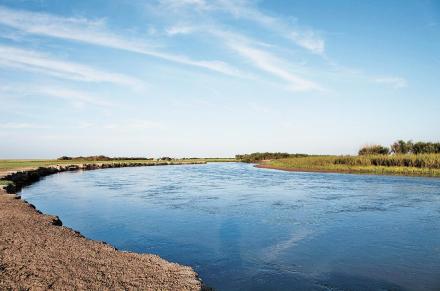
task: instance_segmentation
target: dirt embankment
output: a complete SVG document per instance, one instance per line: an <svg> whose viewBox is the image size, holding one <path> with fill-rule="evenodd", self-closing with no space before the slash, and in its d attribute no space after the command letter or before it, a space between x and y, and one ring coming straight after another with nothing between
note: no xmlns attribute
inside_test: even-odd
<svg viewBox="0 0 440 291"><path fill-rule="evenodd" d="M87 239L77 232L63 226L58 217L42 214L31 205L15 194L8 194L0 188L0 290L161 290L197 290L206 289L192 268L168 262L155 255L130 253L119 251L111 246L104 243ZM39 179L38 172L15 174L16 182L16 188L9 188L9 192L13 192L21 187ZM44 175L61 171L51 169L47 170L40 169L40 174ZM10 175L8 179L14 178Z"/></svg>

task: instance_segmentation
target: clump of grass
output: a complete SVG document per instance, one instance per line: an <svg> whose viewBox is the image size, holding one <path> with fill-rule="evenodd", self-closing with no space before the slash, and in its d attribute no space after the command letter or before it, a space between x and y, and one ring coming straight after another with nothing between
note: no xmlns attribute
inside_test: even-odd
<svg viewBox="0 0 440 291"><path fill-rule="evenodd" d="M13 182L8 180L0 179L0 188L2 188L8 186L9 184L13 184Z"/></svg>

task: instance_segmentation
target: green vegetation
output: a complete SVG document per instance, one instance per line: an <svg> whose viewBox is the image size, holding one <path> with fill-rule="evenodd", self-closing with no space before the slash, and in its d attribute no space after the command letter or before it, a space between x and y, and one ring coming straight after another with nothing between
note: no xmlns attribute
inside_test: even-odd
<svg viewBox="0 0 440 291"><path fill-rule="evenodd" d="M304 154L293 154L277 152L275 153L265 152L263 153L258 152L254 153L241 155L236 155L236 160L243 162L250 163L261 162L259 161L270 160L279 159L293 157L305 157L308 155Z"/></svg>
<svg viewBox="0 0 440 291"><path fill-rule="evenodd" d="M426 142L417 142L398 140L392 144L389 148L381 145L370 145L362 147L359 151L357 156L332 156L280 153L254 153L242 155L237 155L236 159L242 162L253 163L258 163L265 167L288 170L307 171L341 172L360 173L385 174L427 176L440 176L440 143Z"/></svg>
<svg viewBox="0 0 440 291"><path fill-rule="evenodd" d="M351 156L312 156L296 158L290 158L274 160L262 164L270 167L287 170L308 171L342 172L359 173L381 174L398 175L429 176L436 176L440 177L440 154L394 154L392 155L373 155Z"/></svg>
<svg viewBox="0 0 440 291"><path fill-rule="evenodd" d="M34 168L51 166L56 165L72 165L77 164L90 163L90 160L81 160L76 160L0 160L0 172L16 170L21 169L27 169ZM135 162L148 163L152 163L155 161L135 160L121 160L117 162ZM115 161L92 161L99 163L112 163Z"/></svg>
<svg viewBox="0 0 440 291"><path fill-rule="evenodd" d="M64 159L61 158L52 160L0 160L0 172L3 172L21 169L27 169L57 165L69 165L89 163L112 163L116 162L121 163L140 163L151 164L157 161L164 161L160 159L156 160L149 158L145 158L139 159L129 158L125 159L121 158L110 158L103 160L98 160L93 157L86 157L82 159L79 157L76 158ZM236 160L232 158L192 158L190 159L186 158L184 159L171 159L172 161L185 163L189 163L197 161L200 162L230 162Z"/></svg>
<svg viewBox="0 0 440 291"><path fill-rule="evenodd" d="M388 155L390 152L390 150L386 147L379 145L370 145L362 147L360 150L359 149L358 155Z"/></svg>
<svg viewBox="0 0 440 291"><path fill-rule="evenodd" d="M280 153L256 153L245 155L237 155L236 158L244 162L250 162L259 163L264 167L297 171L314 171L337 172L363 173L380 174L408 175L423 176L436 176L440 177L440 143L428 142L417 142L398 140L392 144L389 148L381 145L370 145L362 147L359 151L357 156L337 156L311 155Z"/></svg>
<svg viewBox="0 0 440 291"><path fill-rule="evenodd" d="M386 155L391 153L398 154L426 154L435 153L440 154L440 143L426 142L417 142L415 143L410 140L408 141L398 140L391 145L390 148L380 145L371 145L365 146L360 149L358 153L360 155L370 155L379 154Z"/></svg>
<svg viewBox="0 0 440 291"><path fill-rule="evenodd" d="M12 181L6 180L0 180L0 186L6 186L13 183Z"/></svg>
<svg viewBox="0 0 440 291"><path fill-rule="evenodd" d="M418 142L413 144L411 150L410 148L410 152L414 154L431 153L440 153L440 143L422 142Z"/></svg>
<svg viewBox="0 0 440 291"><path fill-rule="evenodd" d="M77 157L73 157L63 156L57 159L57 160L66 161L74 161L78 160L83 161L131 161L137 160L135 161L154 160L153 158L137 157L108 157L103 155L99 155L97 156L89 156L85 157L81 156Z"/></svg>

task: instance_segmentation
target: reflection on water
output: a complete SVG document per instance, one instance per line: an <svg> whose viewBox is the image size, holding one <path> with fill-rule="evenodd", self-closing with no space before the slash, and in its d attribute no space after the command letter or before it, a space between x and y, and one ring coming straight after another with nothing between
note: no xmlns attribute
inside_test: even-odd
<svg viewBox="0 0 440 291"><path fill-rule="evenodd" d="M220 290L440 290L440 179L401 177L285 172L255 168L250 165L233 163L217 164L110 169L72 173L63 173L51 176L23 190L22 196L44 212L59 215L64 224L79 231L88 237L109 242L119 249L157 254L169 260L192 266L208 285Z"/></svg>

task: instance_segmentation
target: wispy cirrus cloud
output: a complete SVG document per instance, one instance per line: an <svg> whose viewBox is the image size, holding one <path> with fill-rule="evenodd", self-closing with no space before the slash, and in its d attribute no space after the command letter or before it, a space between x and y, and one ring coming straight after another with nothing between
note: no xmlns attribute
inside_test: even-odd
<svg viewBox="0 0 440 291"><path fill-rule="evenodd" d="M64 87L62 88L50 86L46 86L44 87L40 87L34 88L34 93L36 93L45 96L63 99L70 102L79 107L82 107L86 105L92 105L100 107L114 107L113 103L100 96L96 95L92 93L82 91L74 89L68 89Z"/></svg>
<svg viewBox="0 0 440 291"><path fill-rule="evenodd" d="M113 103L107 99L95 94L76 89L68 88L65 86L61 87L53 84L47 84L43 85L28 85L20 86L16 85L4 86L0 86L0 99L15 98L21 98L31 96L46 97L64 100L72 104L77 107L82 107L91 105L99 107L114 107Z"/></svg>
<svg viewBox="0 0 440 291"><path fill-rule="evenodd" d="M8 122L6 123L0 123L0 128L3 129L47 129L51 127L47 125L36 124L32 123L14 122Z"/></svg>
<svg viewBox="0 0 440 291"><path fill-rule="evenodd" d="M34 51L21 49L9 46L0 45L0 66L4 66L16 68L21 70L42 72L42 73L64 79L88 82L109 82L122 85L135 86L139 85L140 81L135 78L128 76L96 69L86 65L60 60L51 56Z"/></svg>
<svg viewBox="0 0 440 291"><path fill-rule="evenodd" d="M254 2L243 0L217 0L213 1L197 0L160 0L160 10L169 10L181 13L189 13L183 8L192 8L203 13L212 12L221 12L226 13L234 18L249 21L261 26L279 36L287 39L306 50L314 54L323 55L325 52L325 41L320 32L309 28L302 27L296 24L289 23L279 17L275 17L268 14L259 9Z"/></svg>
<svg viewBox="0 0 440 291"><path fill-rule="evenodd" d="M109 123L101 126L105 129L123 131L141 130L158 129L163 129L165 128L165 124L161 122L151 120L147 120L131 119L133 120L129 120L122 122L124 123Z"/></svg>
<svg viewBox="0 0 440 291"><path fill-rule="evenodd" d="M222 22L213 21L221 13L226 14L236 19L243 20L262 26L275 34L291 41L310 52L322 55L325 49L325 41L319 37L318 33L310 29L293 28L279 18L272 17L259 10L257 6L248 1L235 1L223 0L219 1L191 0L186 1L168 0L161 0L155 10L157 14L163 11L171 11L180 19L185 19L184 24L179 23L169 26L165 31L169 36L186 34L201 35L210 39L215 39L223 47L234 52L249 65L253 67L252 73L256 73L255 68L284 81L287 85L287 89L295 91L324 91L320 85L315 82L302 77L300 73L293 72L291 61L278 56L275 48L260 37L256 38L237 29L231 30L231 26L224 26ZM210 15L207 20L206 15Z"/></svg>
<svg viewBox="0 0 440 291"><path fill-rule="evenodd" d="M229 43L230 48L234 50L244 57L251 61L253 65L264 71L281 79L287 82L288 89L295 91L322 91L322 88L317 84L312 81L303 78L285 68L285 61L266 51L256 48L248 46L242 43Z"/></svg>
<svg viewBox="0 0 440 291"><path fill-rule="evenodd" d="M220 39L225 46L236 53L254 67L259 69L268 74L282 80L287 83L286 89L293 91L325 91L320 85L313 81L306 79L299 74L292 71L292 66L289 61L278 56L267 49L270 45L235 32L226 31L222 31L214 27L206 27L201 29L202 32L208 33Z"/></svg>
<svg viewBox="0 0 440 291"><path fill-rule="evenodd" d="M171 36L176 35L183 34L187 34L193 32L193 30L194 30L192 26L184 25L185 24L181 24L179 25L175 25L170 27L166 29L166 33Z"/></svg>
<svg viewBox="0 0 440 291"><path fill-rule="evenodd" d="M385 77L378 77L374 79L374 82L381 84L389 85L390 86L396 89L404 88L408 86L407 80L405 78L392 76L387 76Z"/></svg>
<svg viewBox="0 0 440 291"><path fill-rule="evenodd" d="M157 47L135 39L131 39L111 32L106 26L105 22L101 20L92 20L84 18L62 17L44 13L31 12L27 11L11 9L0 6L0 23L27 33L70 40L138 53L180 64L198 67L224 74L234 76L241 76L240 71L225 62L217 60L195 60L179 54L174 54L165 52Z"/></svg>

